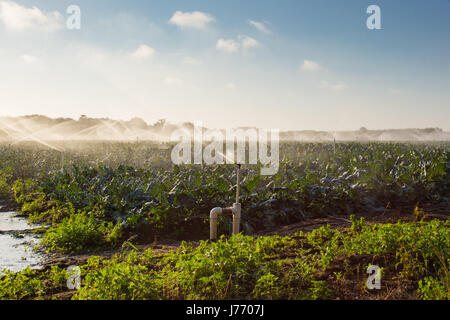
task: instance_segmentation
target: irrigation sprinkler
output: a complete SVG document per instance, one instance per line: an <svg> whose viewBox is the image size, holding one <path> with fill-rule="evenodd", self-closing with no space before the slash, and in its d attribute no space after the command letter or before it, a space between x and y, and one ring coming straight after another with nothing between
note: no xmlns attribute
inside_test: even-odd
<svg viewBox="0 0 450 320"><path fill-rule="evenodd" d="M240 197L240 174L241 164L238 164L236 170L237 170L236 175L237 179L236 190L236 201L232 207L223 208L217 207L212 209L210 213L210 240L212 241L217 240L217 226L218 216L221 214L227 214L232 215L233 221L232 234L238 234L240 227L241 210Z"/></svg>
<svg viewBox="0 0 450 320"><path fill-rule="evenodd" d="M64 171L64 167L65 161L64 150L62 150L60 151L61 155L61 170L60 170L62 174Z"/></svg>
<svg viewBox="0 0 450 320"><path fill-rule="evenodd" d="M333 149L334 157L336 154L336 138L334 135Z"/></svg>

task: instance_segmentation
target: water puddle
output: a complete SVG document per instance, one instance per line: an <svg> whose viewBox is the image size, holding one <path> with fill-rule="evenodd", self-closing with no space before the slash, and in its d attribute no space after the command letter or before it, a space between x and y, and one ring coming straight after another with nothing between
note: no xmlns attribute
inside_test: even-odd
<svg viewBox="0 0 450 320"><path fill-rule="evenodd" d="M27 219L20 217L16 217L17 212L0 212L0 276L5 268L15 272L20 271L28 267L33 268L40 268L43 260L43 255L32 249L39 244L39 239L35 234L23 232L37 227L39 226L28 224Z"/></svg>

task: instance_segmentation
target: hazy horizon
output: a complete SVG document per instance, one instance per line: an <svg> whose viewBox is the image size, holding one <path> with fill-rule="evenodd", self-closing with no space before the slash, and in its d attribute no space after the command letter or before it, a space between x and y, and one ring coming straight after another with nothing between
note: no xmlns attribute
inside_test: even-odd
<svg viewBox="0 0 450 320"><path fill-rule="evenodd" d="M135 116L120 118L112 118L107 115L91 116L87 114L79 115L78 117L64 116L52 116L44 114L34 113L35 114L11 115L6 115L0 114L0 119L5 118L29 118L37 116L40 117L45 117L54 120L63 119L71 121L78 121L82 117L86 117L89 119L98 120L103 119L118 122L129 122L138 119L145 121L146 124L151 125L159 121L163 120L172 125L180 126L184 124L198 122L198 121L173 121L164 117L148 119L144 117ZM307 129L299 127L283 129L281 131L285 132L292 131L306 131L329 132L349 132L358 131L362 128L372 131L406 130L440 129L445 132L450 132L450 129L447 130L441 127L436 126L422 127L373 127L373 128L362 125L355 124L354 128L349 128L345 129L341 128L318 129L312 128ZM228 126L224 125L219 127L213 126L207 126L203 121L199 121L206 127L213 129L252 128L265 128L254 125Z"/></svg>
<svg viewBox="0 0 450 320"><path fill-rule="evenodd" d="M51 118L41 115L32 115L24 117L0 117L0 141L10 141L14 144L25 141L34 141L52 148L51 141L105 140L114 141L153 141L168 142L172 140L174 134L178 137L178 128L194 137L195 127L202 128L204 132L209 129L220 130L225 137L227 128L209 128L199 123L186 122L182 123L172 123L163 119L153 123L148 123L144 120L136 117L127 121L110 119L106 117L100 118L90 118L83 114L79 119L65 118ZM330 131L302 130L280 131L279 136L280 140L301 141L416 141L450 141L450 132L446 132L439 128L415 128L379 130L362 127L358 130L346 131ZM248 129L252 130L271 129L247 126L232 129L244 129L243 132L248 133Z"/></svg>
<svg viewBox="0 0 450 320"><path fill-rule="evenodd" d="M35 113L37 114L11 115L0 115L0 120L5 118L18 119L30 119L34 117L44 117L52 120L79 121L84 117L91 120L108 120L114 122L131 122L135 120L142 120L149 126L155 125L159 121L164 121L168 124L177 126L181 126L185 124L194 124L194 122L188 121L172 121L169 119L163 117L156 120L148 120L144 118L136 116L125 118L112 118L106 115L95 117L83 114L76 117L63 116L53 117L45 114L41 114ZM281 130L285 132L292 131L311 131L336 132L334 131L347 132L359 131L362 129L370 131L406 130L414 130L437 129L446 132L450 132L450 130L446 130L440 127L401 127L379 128L368 128L365 126L355 124L355 127L351 129L343 129L339 130L331 129L327 130L294 128ZM247 125L231 127L230 126L214 127L208 127L202 123L205 128L217 129L240 128L263 128L257 126Z"/></svg>

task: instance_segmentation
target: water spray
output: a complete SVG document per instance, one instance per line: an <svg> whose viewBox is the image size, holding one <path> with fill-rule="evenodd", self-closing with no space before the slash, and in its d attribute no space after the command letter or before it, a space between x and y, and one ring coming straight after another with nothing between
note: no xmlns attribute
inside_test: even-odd
<svg viewBox="0 0 450 320"><path fill-rule="evenodd" d="M60 151L61 153L61 168L60 172L63 173L64 173L64 167L65 161L64 150Z"/></svg>
<svg viewBox="0 0 450 320"><path fill-rule="evenodd" d="M232 215L233 221L232 234L239 234L241 214L240 193L240 174L241 164L238 164L236 170L237 170L236 175L237 180L236 189L236 201L232 207L224 208L217 207L211 210L210 215L210 240L212 241L217 240L217 226L218 216L221 214L227 214Z"/></svg>

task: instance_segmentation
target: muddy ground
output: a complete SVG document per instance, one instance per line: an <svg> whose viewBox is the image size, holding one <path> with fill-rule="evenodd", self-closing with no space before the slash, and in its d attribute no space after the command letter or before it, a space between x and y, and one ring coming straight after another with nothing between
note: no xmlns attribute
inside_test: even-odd
<svg viewBox="0 0 450 320"><path fill-rule="evenodd" d="M308 232L326 225L329 225L334 228L343 229L350 227L351 225L350 215L345 215L333 216L329 215L329 216L322 218L311 219L288 225L275 228L271 230L256 233L255 235L260 236L276 235L287 236L293 235L299 231ZM387 223L395 223L399 221L406 222L410 222L415 221L414 210L414 206L405 206L393 209L387 208L382 212L376 213L368 212L356 213L354 214L357 219L364 217L367 222L376 224ZM450 217L450 208L443 205L429 204L425 204L421 207L425 213L423 220L427 221L435 219L446 220Z"/></svg>

